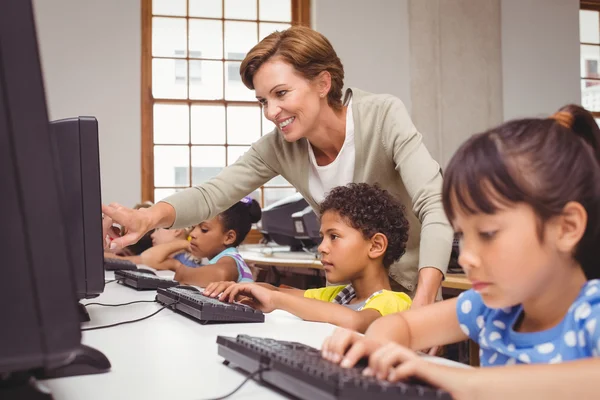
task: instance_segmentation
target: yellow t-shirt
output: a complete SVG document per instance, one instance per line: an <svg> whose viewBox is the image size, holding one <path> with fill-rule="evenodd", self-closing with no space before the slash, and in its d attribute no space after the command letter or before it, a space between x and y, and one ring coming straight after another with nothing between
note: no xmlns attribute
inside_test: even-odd
<svg viewBox="0 0 600 400"><path fill-rule="evenodd" d="M412 303L411 299L406 293L382 290L371 295L365 302L365 303L358 311L366 309L375 309L383 316L389 314L408 310ZM336 300L341 291L348 287L354 289L350 286L341 285L339 286L331 286L315 289L309 289L304 292L304 297L330 302L333 302L344 305Z"/></svg>

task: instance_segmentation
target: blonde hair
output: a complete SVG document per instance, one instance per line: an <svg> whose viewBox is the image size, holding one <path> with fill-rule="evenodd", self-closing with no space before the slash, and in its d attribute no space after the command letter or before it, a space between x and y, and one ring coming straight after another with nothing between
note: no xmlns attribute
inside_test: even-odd
<svg viewBox="0 0 600 400"><path fill-rule="evenodd" d="M331 75L331 87L327 97L328 105L338 111L342 106L342 92L344 76L343 66L333 47L327 38L318 32L304 26L297 25L280 32L274 32L266 37L248 52L240 67L240 74L243 82L249 89L254 90L253 78L258 69L268 60L276 56L293 66L305 79L312 80L325 70Z"/></svg>

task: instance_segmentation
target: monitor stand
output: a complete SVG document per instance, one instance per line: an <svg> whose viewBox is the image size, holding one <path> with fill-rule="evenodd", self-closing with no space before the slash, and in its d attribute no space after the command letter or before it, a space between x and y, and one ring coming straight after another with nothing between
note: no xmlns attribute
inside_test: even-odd
<svg viewBox="0 0 600 400"><path fill-rule="evenodd" d="M29 372L22 372L18 373L11 373L6 376L0 376L0 398L4 400L53 400L53 397L48 388L36 380L34 376Z"/></svg>
<svg viewBox="0 0 600 400"><path fill-rule="evenodd" d="M73 354L70 362L67 364L56 368L43 370L36 374L37 379L50 379L74 376L98 374L108 372L111 368L110 362L103 353L91 347L82 344Z"/></svg>
<svg viewBox="0 0 600 400"><path fill-rule="evenodd" d="M79 319L81 323L84 322L88 322L90 321L90 317L88 312L86 308L83 304L79 303L77 303L78 305L78 309Z"/></svg>

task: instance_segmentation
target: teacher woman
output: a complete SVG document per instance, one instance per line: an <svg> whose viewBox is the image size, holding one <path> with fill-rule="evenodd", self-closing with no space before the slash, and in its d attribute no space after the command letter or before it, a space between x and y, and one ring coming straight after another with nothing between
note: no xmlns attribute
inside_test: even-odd
<svg viewBox="0 0 600 400"><path fill-rule="evenodd" d="M118 248L134 243L147 231L160 227L180 228L190 226L215 216L274 177L281 175L297 189L315 210L328 191L334 187L353 182L377 183L405 205L410 231L405 255L389 269L392 289L405 291L414 297L413 308L434 302L449 261L453 234L442 207L441 198L442 177L438 163L434 161L422 142L422 137L413 124L402 102L396 97L385 94L373 94L354 88L347 89L342 99L344 71L342 64L329 41L321 34L307 27L295 26L284 31L272 33L250 50L240 67L240 74L245 85L254 91L267 119L275 123L276 129L260 139L235 163L223 169L221 173L205 183L170 196L148 209L134 210L115 204L102 207L108 223L111 219L126 227L127 234L112 241L111 248Z"/></svg>

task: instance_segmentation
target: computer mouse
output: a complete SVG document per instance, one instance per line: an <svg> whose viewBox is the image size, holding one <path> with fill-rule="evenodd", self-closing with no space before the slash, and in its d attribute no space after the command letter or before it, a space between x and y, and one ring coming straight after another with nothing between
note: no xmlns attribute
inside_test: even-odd
<svg viewBox="0 0 600 400"><path fill-rule="evenodd" d="M135 270L139 273L147 274L151 275L155 275L157 274L153 271L146 269L137 268L139 269Z"/></svg>
<svg viewBox="0 0 600 400"><path fill-rule="evenodd" d="M40 371L37 378L44 379L49 379L73 376L95 374L107 372L112 368L110 362L104 354L95 349L85 345L81 345L74 353L69 363L65 365L49 370Z"/></svg>

